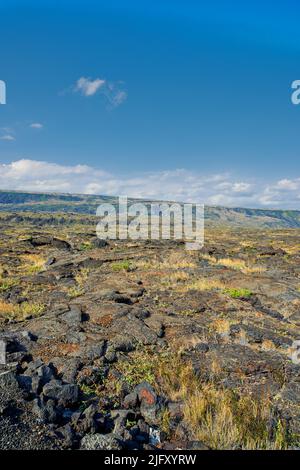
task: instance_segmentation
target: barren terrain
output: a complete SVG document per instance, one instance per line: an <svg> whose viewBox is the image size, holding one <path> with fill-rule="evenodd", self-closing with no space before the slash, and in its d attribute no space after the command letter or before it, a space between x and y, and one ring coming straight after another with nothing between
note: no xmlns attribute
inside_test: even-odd
<svg viewBox="0 0 300 470"><path fill-rule="evenodd" d="M299 229L207 228L205 247L201 251L187 252L183 243L169 241L157 242L111 241L105 244L95 237L95 223L92 217L26 214L12 217L2 213L0 223L0 339L6 343L7 363L0 366L0 449L56 448L107 449L197 449L298 448L300 437L300 367L292 359L294 341L299 339L300 315L300 254Z"/></svg>

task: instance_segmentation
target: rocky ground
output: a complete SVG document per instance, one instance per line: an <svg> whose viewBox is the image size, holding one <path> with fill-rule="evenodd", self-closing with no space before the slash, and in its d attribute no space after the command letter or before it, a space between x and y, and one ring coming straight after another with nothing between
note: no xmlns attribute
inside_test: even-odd
<svg viewBox="0 0 300 470"><path fill-rule="evenodd" d="M104 243L96 239L93 221L81 225L79 220L65 220L57 226L54 218L31 218L27 213L25 221L11 218L0 226L0 340L6 344L6 364L0 365L0 448L5 449L197 449L298 448L300 439L300 366L296 364L293 342L300 339L300 253L299 230L207 229L205 248L198 252L187 252L184 244L172 242L138 242L120 241Z"/></svg>

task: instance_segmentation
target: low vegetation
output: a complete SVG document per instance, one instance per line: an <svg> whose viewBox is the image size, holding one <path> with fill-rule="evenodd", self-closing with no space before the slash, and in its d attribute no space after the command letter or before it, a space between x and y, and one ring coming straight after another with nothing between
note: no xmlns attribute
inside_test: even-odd
<svg viewBox="0 0 300 470"><path fill-rule="evenodd" d="M115 262L111 264L111 268L114 272L127 271L127 272L131 271L135 268L134 264L130 261L126 260L123 261Z"/></svg>
<svg viewBox="0 0 300 470"><path fill-rule="evenodd" d="M22 321L32 317L37 317L41 315L44 311L45 307L43 304L37 303L24 302L20 305L16 305L5 301L0 299L0 317L5 320L5 319L10 320Z"/></svg>
<svg viewBox="0 0 300 470"><path fill-rule="evenodd" d="M235 288L225 288L223 292L228 295L232 298L235 299L249 299L251 298L253 294L249 289L243 288L239 289Z"/></svg>
<svg viewBox="0 0 300 470"><path fill-rule="evenodd" d="M38 254L25 254L20 257L22 258L21 259L22 263L20 267L20 271L24 274L34 274L38 273L43 270L44 267L46 262L46 259L42 256Z"/></svg>
<svg viewBox="0 0 300 470"><path fill-rule="evenodd" d="M211 264L227 267L227 268L240 271L246 274L264 273L266 269L263 266L251 265L244 260L243 259L223 258L218 259L212 256L204 255L202 255L202 258L207 260Z"/></svg>

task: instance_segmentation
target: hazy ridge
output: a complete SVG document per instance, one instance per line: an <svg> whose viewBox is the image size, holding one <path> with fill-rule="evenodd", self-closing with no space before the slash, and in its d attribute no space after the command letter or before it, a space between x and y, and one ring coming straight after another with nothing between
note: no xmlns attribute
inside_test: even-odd
<svg viewBox="0 0 300 470"><path fill-rule="evenodd" d="M62 194L47 192L43 193L15 191L2 191L0 193L0 212L30 212L69 213L95 215L96 209L98 205L104 202L108 202L113 204L117 204L117 198L110 196L87 195L77 194ZM278 210L258 209L240 208L242 207L231 208L219 206L205 206L205 218L207 222L224 225L229 224L232 226L247 226L281 228L295 228L300 227L300 211L294 210ZM129 199L130 202L141 201L140 199ZM143 200L147 204L151 204L152 200Z"/></svg>

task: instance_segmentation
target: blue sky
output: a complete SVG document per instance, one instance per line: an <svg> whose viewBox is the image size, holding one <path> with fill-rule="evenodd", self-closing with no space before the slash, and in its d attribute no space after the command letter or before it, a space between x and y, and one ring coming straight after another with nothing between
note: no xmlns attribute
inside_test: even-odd
<svg viewBox="0 0 300 470"><path fill-rule="evenodd" d="M0 6L1 25L0 36L1 52L0 77L7 85L7 104L0 107L0 186L4 188L87 192L181 199L227 205L242 205L250 207L300 207L300 166L298 136L300 125L300 107L291 104L291 82L300 78L300 4L295 1L181 1L177 0L143 1L30 1L2 0Z"/></svg>

